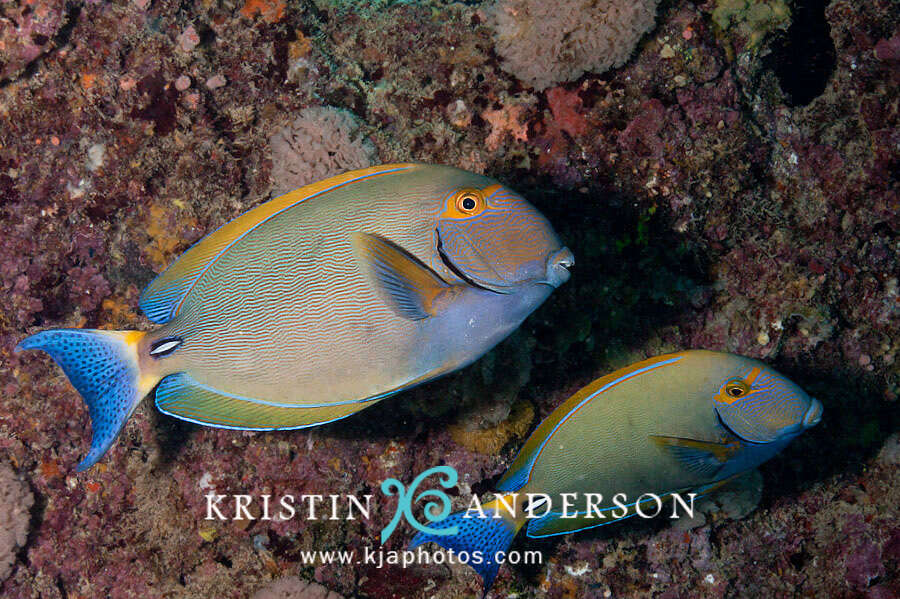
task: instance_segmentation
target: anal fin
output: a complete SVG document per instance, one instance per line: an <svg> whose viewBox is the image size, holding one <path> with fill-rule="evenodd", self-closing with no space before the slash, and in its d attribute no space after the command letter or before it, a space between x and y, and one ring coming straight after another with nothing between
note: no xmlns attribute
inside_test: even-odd
<svg viewBox="0 0 900 599"><path fill-rule="evenodd" d="M241 430L279 430L303 428L324 424L344 418L378 401L383 396L361 401L322 406L287 406L234 395L203 385L184 372L164 377L157 388L155 400L157 408L163 413L188 421L209 426Z"/></svg>

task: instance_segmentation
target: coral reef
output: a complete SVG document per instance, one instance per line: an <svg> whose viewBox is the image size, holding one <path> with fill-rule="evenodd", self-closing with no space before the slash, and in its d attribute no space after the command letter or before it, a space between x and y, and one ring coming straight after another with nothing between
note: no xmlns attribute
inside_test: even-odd
<svg viewBox="0 0 900 599"><path fill-rule="evenodd" d="M25 546L28 534L31 515L30 511L34 501L33 496L26 483L21 480L15 474L8 464L0 464L0 584L10 575L17 560L17 553Z"/></svg>
<svg viewBox="0 0 900 599"><path fill-rule="evenodd" d="M704 525L728 519L741 519L746 517L757 508L762 498L763 484L762 475L755 469L740 476L726 485L717 492L698 499L693 517L684 516L672 522L672 528L676 530L691 530Z"/></svg>
<svg viewBox="0 0 900 599"><path fill-rule="evenodd" d="M424 470L443 463L459 471L454 508L491 489L521 445L519 402L532 406L531 427L589 380L647 356L690 346L762 357L825 404L824 422L764 467L760 507L739 520L749 502L714 497L700 524L685 531L666 522L627 523L545 541L518 540L515 549L541 551L542 564L504 566L491 594L496 597L691 597L825 596L886 598L900 594L900 474L898 462L900 195L896 174L900 163L900 24L893 1L791 2L791 23L766 21L754 48L746 44L745 18L731 18L723 32L713 15L720 2L673 1L661 4L655 27L620 68L539 89L508 73L489 13L498 6L456 2L300 3L260 0L232 4L162 0L116 3L35 1L0 6L0 293L0 455L26 480L37 505L19 562L0 587L3 598L245 597L277 579L294 575L348 597L442 599L479 595L479 583L467 566L343 564L304 559L304 551L376 548L396 501L375 501L370 520L206 520L205 493L376 495L388 476L407 483ZM386 401L342 422L304 431L245 433L199 427L164 417L146 400L105 460L90 472L72 473L89 441L89 418L78 396L47 357L12 353L24 335L49 327L148 328L136 300L152 277L201 236L270 196L277 167L269 140L305 110L347 110L359 119L380 160L438 162L487 173L521 192L547 215L577 257L572 278L504 344L465 371ZM385 548L401 549L413 530L403 524ZM591 15L570 11L573 32ZM814 78L798 94L799 72Z"/></svg>
<svg viewBox="0 0 900 599"><path fill-rule="evenodd" d="M0 7L0 82L14 78L23 72L43 55L53 49L65 35L65 28L68 22L77 17L78 10L67 6L64 1L42 3L35 7L27 2L3 3Z"/></svg>
<svg viewBox="0 0 900 599"><path fill-rule="evenodd" d="M364 135L361 121L347 111L331 107L311 107L301 110L291 123L273 135L270 142L272 161L273 194L280 195L299 187L350 170L370 166L378 161L376 149Z"/></svg>
<svg viewBox="0 0 900 599"><path fill-rule="evenodd" d="M530 429L534 416L534 410L530 403L521 401L512 406L508 412L508 417L492 427L483 427L488 418L467 418L465 422L452 424L449 428L450 436L454 441L470 450L489 455L495 455L512 439L522 439Z"/></svg>
<svg viewBox="0 0 900 599"><path fill-rule="evenodd" d="M307 581L295 576L286 576L275 581L258 590L252 595L250 599L344 599L341 595L331 591L316 583Z"/></svg>
<svg viewBox="0 0 900 599"><path fill-rule="evenodd" d="M536 90L542 90L554 84L575 80L586 72L602 73L610 68L621 66L631 55L638 41L654 25L658 0L625 1L621 0L577 0L559 3L550 3L539 0L497 0L485 10L493 28L497 51L503 58L502 68Z"/></svg>

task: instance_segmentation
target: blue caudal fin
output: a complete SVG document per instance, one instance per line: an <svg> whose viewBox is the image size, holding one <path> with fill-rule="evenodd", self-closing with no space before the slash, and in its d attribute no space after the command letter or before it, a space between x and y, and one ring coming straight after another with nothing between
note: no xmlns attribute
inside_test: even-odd
<svg viewBox="0 0 900 599"><path fill-rule="evenodd" d="M111 331L80 329L54 329L35 334L25 339L17 346L16 350L44 350L60 365L74 387L79 391L88 407L92 423L93 432L90 450L77 468L79 472L91 467L103 456L118 435L124 424L138 403L156 382L152 377L142 376L139 370L136 349L137 343L145 333L137 331Z"/></svg>
<svg viewBox="0 0 900 599"><path fill-rule="evenodd" d="M483 578L483 597L489 591L497 574L502 560L498 560L498 552L506 552L525 520L514 520L505 510L501 510L498 518L497 501L484 504L483 511L486 517L482 518L474 511L470 513L470 517L465 517L466 512L458 512L450 515L439 523L429 525L431 529L443 530L456 526L459 531L454 535L438 535L419 532L411 541L408 548L412 549L428 542L433 542L457 554L465 551L468 555L468 564Z"/></svg>

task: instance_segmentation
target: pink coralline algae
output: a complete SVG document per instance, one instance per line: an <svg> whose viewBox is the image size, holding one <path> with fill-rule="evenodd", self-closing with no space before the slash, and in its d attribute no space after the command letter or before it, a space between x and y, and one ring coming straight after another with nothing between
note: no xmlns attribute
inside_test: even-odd
<svg viewBox="0 0 900 599"><path fill-rule="evenodd" d="M73 304L80 305L85 312L90 312L97 308L110 292L110 286L97 268L92 266L74 267L67 272L70 287L70 300Z"/></svg>
<svg viewBox="0 0 900 599"><path fill-rule="evenodd" d="M880 549L876 544L869 542L865 542L852 548L846 559L845 565L847 582L853 589L866 589L872 585L872 581L884 575L885 570Z"/></svg>
<svg viewBox="0 0 900 599"><path fill-rule="evenodd" d="M178 36L177 41L180 49L185 52L190 52L199 44L200 40L199 36L193 25L190 25Z"/></svg>
<svg viewBox="0 0 900 599"><path fill-rule="evenodd" d="M553 119L553 123L559 130L565 132L574 139L588 132L589 125L585 120L583 114L583 103L577 91L570 91L559 87L547 90L547 99Z"/></svg>
<svg viewBox="0 0 900 599"><path fill-rule="evenodd" d="M732 78L729 73L725 73L716 85L696 88L679 88L676 95L679 104L685 112L694 130L694 135L699 135L704 126L730 126L736 123L739 118L737 99L737 91Z"/></svg>
<svg viewBox="0 0 900 599"><path fill-rule="evenodd" d="M654 99L643 103L638 111L637 115L618 136L619 145L629 151L641 156L662 157L665 147L664 141L660 135L661 130L666 124L666 110L661 101Z"/></svg>
<svg viewBox="0 0 900 599"><path fill-rule="evenodd" d="M290 576L279 579L255 592L250 599L344 599L342 596L314 582L305 581L295 576Z"/></svg>
<svg viewBox="0 0 900 599"><path fill-rule="evenodd" d="M879 59L885 61L900 62L900 33L890 38L879 40L874 49L875 56Z"/></svg>
<svg viewBox="0 0 900 599"><path fill-rule="evenodd" d="M4 3L0 8L0 81L20 75L27 66L54 47L53 38L67 20L65 2L64 1L42 2L33 6L30 2Z"/></svg>

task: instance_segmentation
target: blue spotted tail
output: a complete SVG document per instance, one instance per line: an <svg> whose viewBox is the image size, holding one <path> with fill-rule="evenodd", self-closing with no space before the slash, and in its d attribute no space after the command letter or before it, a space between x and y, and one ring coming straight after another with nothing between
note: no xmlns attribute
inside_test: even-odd
<svg viewBox="0 0 900 599"><path fill-rule="evenodd" d="M436 535L419 532L409 544L409 550L428 542L433 542L457 554L468 553L468 563L483 579L483 597L487 594L491 587L502 562L498 557L498 552L506 552L525 521L524 517L518 518L510 514L507 509L499 509L500 499L483 504L484 519L473 510L466 518L467 511L454 513L438 523L430 524L430 528L443 530L457 525L459 531L454 535Z"/></svg>
<svg viewBox="0 0 900 599"><path fill-rule="evenodd" d="M158 381L157 377L142 375L139 368L137 356L137 343L146 334L138 331L112 331L81 329L55 329L38 333L25 339L17 346L16 351L33 349L45 351L60 365L74 387L79 391L88 407L92 423L92 440L89 452L77 467L77 471L83 471L95 464L106 452L139 402Z"/></svg>

